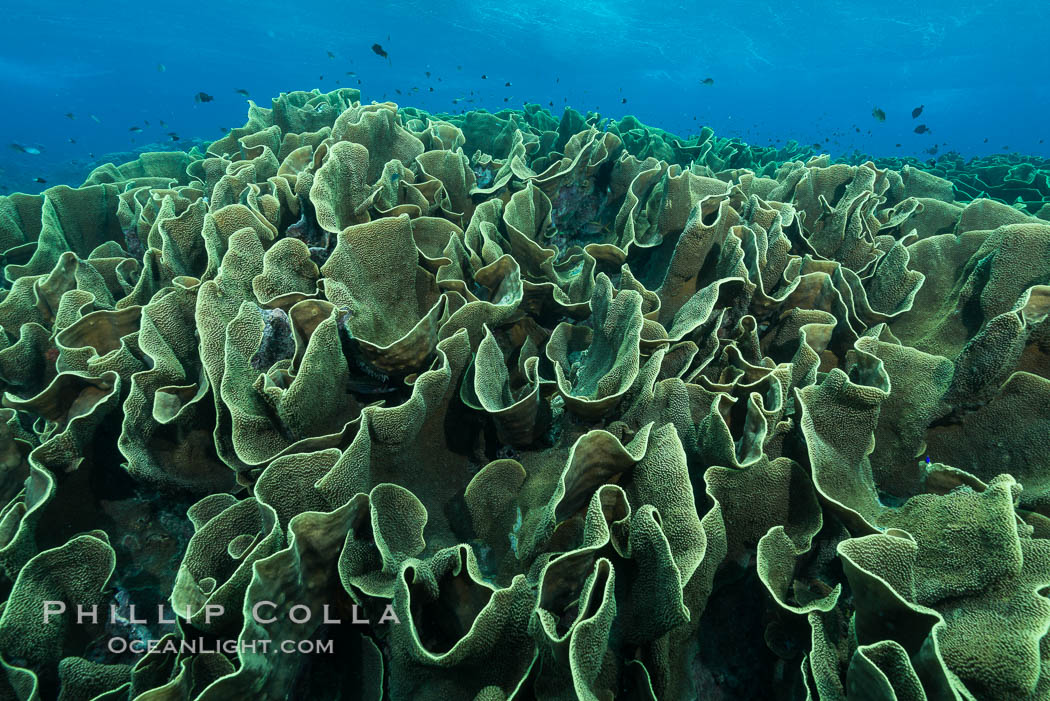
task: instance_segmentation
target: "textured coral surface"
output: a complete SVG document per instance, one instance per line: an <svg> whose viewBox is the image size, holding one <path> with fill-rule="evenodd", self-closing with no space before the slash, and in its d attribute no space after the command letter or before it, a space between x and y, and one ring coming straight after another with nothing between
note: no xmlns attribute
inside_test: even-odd
<svg viewBox="0 0 1050 701"><path fill-rule="evenodd" d="M4 257L0 319L0 699L598 699L1045 700L1050 692L1050 211L1045 167L1004 158L982 164L839 163L796 149L755 149L709 132L684 140L629 118L614 123L567 109L560 119L537 107L439 116L389 103L362 104L358 90L282 94L204 152L156 153L94 170L82 187L0 197L0 244ZM330 642L333 653L276 654L250 647L179 649L181 640ZM145 654L113 649L112 639L164 642ZM45 601L69 609L44 624ZM77 605L101 615L77 621Z"/></svg>

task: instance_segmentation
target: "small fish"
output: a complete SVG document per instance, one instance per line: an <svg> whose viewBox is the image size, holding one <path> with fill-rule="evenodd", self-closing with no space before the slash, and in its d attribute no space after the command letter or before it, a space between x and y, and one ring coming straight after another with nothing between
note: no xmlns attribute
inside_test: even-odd
<svg viewBox="0 0 1050 701"><path fill-rule="evenodd" d="M345 75L352 77L356 77L356 72L352 71L346 71Z"/></svg>
<svg viewBox="0 0 1050 701"><path fill-rule="evenodd" d="M129 128L130 133L131 132L135 132L136 133L141 132L144 130L140 127L136 126L133 126Z"/></svg>
<svg viewBox="0 0 1050 701"><path fill-rule="evenodd" d="M458 70L462 70L462 66L461 65L457 65L456 68Z"/></svg>
<svg viewBox="0 0 1050 701"><path fill-rule="evenodd" d="M150 125L149 121L148 120L144 120L144 122L145 126L149 127Z"/></svg>
<svg viewBox="0 0 1050 701"><path fill-rule="evenodd" d="M928 456L926 456L925 459L926 464L931 464L931 458Z"/></svg>
<svg viewBox="0 0 1050 701"><path fill-rule="evenodd" d="M399 95L403 94L401 93L403 92L399 89L395 89L395 92Z"/></svg>
<svg viewBox="0 0 1050 701"><path fill-rule="evenodd" d="M214 97L202 91L197 93L194 97L194 101L197 103L205 103L213 101Z"/></svg>
<svg viewBox="0 0 1050 701"><path fill-rule="evenodd" d="M379 43L374 43L371 48L374 53L378 56L389 59L388 54Z"/></svg>
<svg viewBox="0 0 1050 701"><path fill-rule="evenodd" d="M922 134L930 132L929 128L924 124L919 124L913 131L917 134Z"/></svg>
<svg viewBox="0 0 1050 701"><path fill-rule="evenodd" d="M73 113L71 112L67 112L64 116L71 120L75 119L75 117Z"/></svg>
<svg viewBox="0 0 1050 701"><path fill-rule="evenodd" d="M899 143L898 143L894 145L898 148L899 148L903 145Z"/></svg>
<svg viewBox="0 0 1050 701"><path fill-rule="evenodd" d="M430 87L429 88L429 92L434 92L434 88L432 86Z"/></svg>
<svg viewBox="0 0 1050 701"><path fill-rule="evenodd" d="M425 75L428 79L431 75L431 72L429 71L425 71Z"/></svg>
<svg viewBox="0 0 1050 701"><path fill-rule="evenodd" d="M44 184L46 184L47 181L43 178L39 177L35 177L37 178L34 178L34 182Z"/></svg>
<svg viewBox="0 0 1050 701"><path fill-rule="evenodd" d="M710 86L714 84L714 82L713 78L709 77L708 77L701 81L702 85Z"/></svg>
<svg viewBox="0 0 1050 701"><path fill-rule="evenodd" d="M91 113L90 118L93 120L97 123L101 123L101 121L98 117Z"/></svg>
<svg viewBox="0 0 1050 701"><path fill-rule="evenodd" d="M249 92L245 89L236 89L234 92L246 98L250 96Z"/></svg>
<svg viewBox="0 0 1050 701"><path fill-rule="evenodd" d="M886 114L881 108L875 107L872 112L872 116L879 122L885 122L886 118Z"/></svg>
<svg viewBox="0 0 1050 701"><path fill-rule="evenodd" d="M229 132L229 128L225 127L219 127L219 130L223 133L227 133Z"/></svg>
<svg viewBox="0 0 1050 701"><path fill-rule="evenodd" d="M162 63L158 63L156 67L157 71L160 72L165 72L166 70L166 66Z"/></svg>
<svg viewBox="0 0 1050 701"><path fill-rule="evenodd" d="M506 81L504 87L511 87L512 83L510 81Z"/></svg>
<svg viewBox="0 0 1050 701"><path fill-rule="evenodd" d="M327 55L330 59L334 59L335 57L334 53L331 51L326 51Z"/></svg>
<svg viewBox="0 0 1050 701"><path fill-rule="evenodd" d="M324 75L322 74L320 75L319 76L319 80L322 81L323 81L324 77Z"/></svg>
<svg viewBox="0 0 1050 701"><path fill-rule="evenodd" d="M984 137L983 143L988 143L989 139L986 137L985 139Z"/></svg>
<svg viewBox="0 0 1050 701"><path fill-rule="evenodd" d="M481 79L487 79L487 74L482 74L481 77Z"/></svg>
<svg viewBox="0 0 1050 701"><path fill-rule="evenodd" d="M938 151L938 147L936 145L932 147L925 150L925 153L932 154L930 155L935 155Z"/></svg>
<svg viewBox="0 0 1050 701"><path fill-rule="evenodd" d="M913 119L919 117L923 111L925 105L920 105L912 110L911 114Z"/></svg>
<svg viewBox="0 0 1050 701"><path fill-rule="evenodd" d="M170 133L169 136L171 140L171 141L175 142L180 140L180 137L176 134L174 133Z"/></svg>
<svg viewBox="0 0 1050 701"><path fill-rule="evenodd" d="M76 140L73 138L71 137L67 140L72 144L76 144Z"/></svg>
<svg viewBox="0 0 1050 701"><path fill-rule="evenodd" d="M11 143L11 148L17 151L31 155L38 155L41 153L40 149L30 146L26 146L16 143Z"/></svg>
<svg viewBox="0 0 1050 701"><path fill-rule="evenodd" d="M157 121L159 121L159 124L162 128L166 126L166 124L162 119Z"/></svg>
<svg viewBox="0 0 1050 701"><path fill-rule="evenodd" d="M625 104L627 103L627 99L622 97L621 104Z"/></svg>

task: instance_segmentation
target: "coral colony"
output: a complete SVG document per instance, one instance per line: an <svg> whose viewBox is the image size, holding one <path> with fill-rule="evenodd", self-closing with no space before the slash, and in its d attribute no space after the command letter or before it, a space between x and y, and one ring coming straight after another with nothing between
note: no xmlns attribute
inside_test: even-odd
<svg viewBox="0 0 1050 701"><path fill-rule="evenodd" d="M808 147L757 148L704 131L685 139L638 122L540 108L438 115L391 103L363 104L357 89L285 93L203 151L153 153L95 169L81 187L0 197L5 288L0 299L0 466L0 637L2 698L359 699L1044 699L1050 698L1050 440L1050 208L1044 164L1013 159L831 162Z"/></svg>

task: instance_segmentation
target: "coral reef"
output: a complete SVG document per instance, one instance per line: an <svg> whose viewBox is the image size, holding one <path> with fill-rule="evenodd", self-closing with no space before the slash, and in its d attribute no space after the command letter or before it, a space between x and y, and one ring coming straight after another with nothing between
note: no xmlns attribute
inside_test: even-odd
<svg viewBox="0 0 1050 701"><path fill-rule="evenodd" d="M357 89L284 93L204 151L152 154L94 170L82 186L0 197L0 247L4 252L0 347L0 699L369 699L987 699L1011 701L1050 699L1050 322L1050 233L1045 170L1005 157L977 168L944 158L940 171L875 162L835 163L804 148L760 149L704 131L686 140L637 122L539 108L436 116L390 103L362 103ZM335 654L278 654L247 644L258 640L332 643ZM159 642L147 651L112 650L112 638ZM101 608L98 619L76 620L76 606ZM67 609L45 626L45 601ZM187 650L175 642L242 642Z"/></svg>

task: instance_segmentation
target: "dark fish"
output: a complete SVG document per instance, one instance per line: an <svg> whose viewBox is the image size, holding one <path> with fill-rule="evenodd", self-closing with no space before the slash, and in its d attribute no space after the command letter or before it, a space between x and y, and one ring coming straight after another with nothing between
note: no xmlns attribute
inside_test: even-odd
<svg viewBox="0 0 1050 701"><path fill-rule="evenodd" d="M431 72L429 71L425 71L425 74L428 79L431 75Z"/></svg>
<svg viewBox="0 0 1050 701"><path fill-rule="evenodd" d="M144 120L145 127L146 126L150 126L150 124L148 120Z"/></svg>
<svg viewBox="0 0 1050 701"><path fill-rule="evenodd" d="M875 107L872 112L872 116L879 122L885 122L886 118L886 114L881 108Z"/></svg>
<svg viewBox="0 0 1050 701"><path fill-rule="evenodd" d="M129 129L130 132L134 132L136 133L141 132L143 131L142 127L134 126L130 128Z"/></svg>
<svg viewBox="0 0 1050 701"><path fill-rule="evenodd" d="M322 73L320 76L319 74L319 80L322 81L323 81L324 77Z"/></svg>
<svg viewBox="0 0 1050 701"><path fill-rule="evenodd" d="M236 89L235 92L240 95L241 95L246 98L250 96L249 92L245 89Z"/></svg>
<svg viewBox="0 0 1050 701"><path fill-rule="evenodd" d="M925 150L925 153L932 154L930 155L934 155L938 152L938 148L936 145L934 146L929 148Z"/></svg>
<svg viewBox="0 0 1050 701"><path fill-rule="evenodd" d="M334 53L330 51L326 51L327 55L330 59L334 59L335 57Z"/></svg>
<svg viewBox="0 0 1050 701"><path fill-rule="evenodd" d="M74 138L70 137L69 139L69 143L74 144L76 143L76 140Z"/></svg>
<svg viewBox="0 0 1050 701"><path fill-rule="evenodd" d="M389 58L387 53L379 43L374 43L371 48L374 53L379 56L385 58Z"/></svg>
<svg viewBox="0 0 1050 701"><path fill-rule="evenodd" d="M895 144L896 147L900 148L902 145L899 143Z"/></svg>
<svg viewBox="0 0 1050 701"><path fill-rule="evenodd" d="M429 88L429 92L434 92L434 88L432 86L430 87Z"/></svg>
<svg viewBox="0 0 1050 701"><path fill-rule="evenodd" d="M920 105L920 106L913 109L911 113L913 119L919 117L924 109L924 105Z"/></svg>
<svg viewBox="0 0 1050 701"><path fill-rule="evenodd" d="M229 128L225 127L219 127L220 131L223 133L227 133L229 132Z"/></svg>
<svg viewBox="0 0 1050 701"><path fill-rule="evenodd" d="M713 78L708 77L703 80L700 82L704 85L710 86L714 84L714 82Z"/></svg>
<svg viewBox="0 0 1050 701"><path fill-rule="evenodd" d="M487 79L487 75L486 74L482 74L481 77L481 79Z"/></svg>
<svg viewBox="0 0 1050 701"><path fill-rule="evenodd" d="M505 87L510 87L512 85L510 81L506 81L508 82L505 82Z"/></svg>
<svg viewBox="0 0 1050 701"><path fill-rule="evenodd" d="M65 114L66 117L72 120L76 118L72 112L69 112Z"/></svg>
<svg viewBox="0 0 1050 701"><path fill-rule="evenodd" d="M16 143L11 143L11 148L17 151L31 155L38 155L41 153L40 149L30 146L24 146L20 144Z"/></svg>
<svg viewBox="0 0 1050 701"><path fill-rule="evenodd" d="M988 143L989 139L986 137L985 139L984 137L983 143Z"/></svg>
<svg viewBox="0 0 1050 701"><path fill-rule="evenodd" d="M461 65L457 65L456 68L458 70L462 70L462 66Z"/></svg>
<svg viewBox="0 0 1050 701"><path fill-rule="evenodd" d="M162 128L166 126L166 124L162 119L157 121L159 121L159 124Z"/></svg>
<svg viewBox="0 0 1050 701"><path fill-rule="evenodd" d="M352 71L348 71L344 74L352 77L356 77L356 72Z"/></svg>
<svg viewBox="0 0 1050 701"><path fill-rule="evenodd" d="M34 178L34 182L44 184L46 184L47 181L44 179L39 177L35 177L37 178Z"/></svg>
<svg viewBox="0 0 1050 701"><path fill-rule="evenodd" d="M194 98L196 103L205 103L213 101L214 97L202 91L197 93Z"/></svg>
<svg viewBox="0 0 1050 701"><path fill-rule="evenodd" d="M928 133L930 131L925 124L919 124L914 130L915 133L920 134Z"/></svg>
<svg viewBox="0 0 1050 701"><path fill-rule="evenodd" d="M171 139L173 141L178 141L180 137L174 132L169 132L168 135Z"/></svg>

